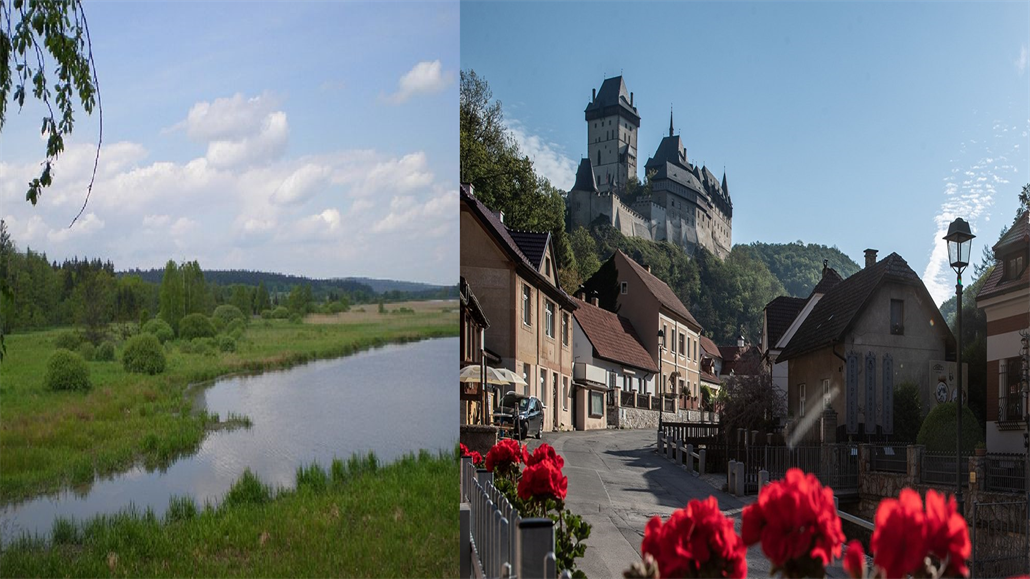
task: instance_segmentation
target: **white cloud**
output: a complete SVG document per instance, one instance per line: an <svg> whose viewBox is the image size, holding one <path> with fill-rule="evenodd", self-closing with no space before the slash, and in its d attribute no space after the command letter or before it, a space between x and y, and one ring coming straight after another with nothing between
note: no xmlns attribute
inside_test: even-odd
<svg viewBox="0 0 1030 579"><path fill-rule="evenodd" d="M1028 62L1028 49L1026 45L1021 46L1020 56L1014 61L1014 63L1021 77L1024 74L1027 68Z"/></svg>
<svg viewBox="0 0 1030 579"><path fill-rule="evenodd" d="M240 92L231 97L216 99L212 102L199 102L191 108L185 120L178 126L185 126L187 133L192 139L206 143L214 141L236 141L255 136L268 116L277 110L278 100L267 93L251 98L244 97Z"/></svg>
<svg viewBox="0 0 1030 579"><path fill-rule="evenodd" d="M378 162L361 178L354 189L354 193L359 196L378 194L384 194L390 192L403 193L427 186L433 182L434 176L429 170L425 153L421 152L406 155L399 159L390 159Z"/></svg>
<svg viewBox="0 0 1030 579"><path fill-rule="evenodd" d="M458 213L458 196L456 191L442 190L434 192L432 197L424 201L419 200L413 196L394 196L391 201L389 213L374 224L371 230L375 233L395 232L406 229L438 236L446 232L448 228L440 229L439 226L450 221L445 217Z"/></svg>
<svg viewBox="0 0 1030 579"><path fill-rule="evenodd" d="M515 120L508 122L508 129L523 154L529 157L533 161L534 169L538 174L548 179L553 186L565 191L571 189L574 184L577 164L573 159L568 157L561 152L557 144L548 142L538 136L527 133L523 125Z"/></svg>
<svg viewBox="0 0 1030 579"><path fill-rule="evenodd" d="M255 135L232 140L217 140L209 143L206 158L214 167L223 168L251 165L269 161L280 157L285 149L288 138L289 130L285 112L278 111L270 114L263 119L260 131Z"/></svg>
<svg viewBox="0 0 1030 579"><path fill-rule="evenodd" d="M88 237L104 228L105 222L97 217L95 213L89 212L76 222L75 226L49 230L47 236L48 240L55 243L61 243L73 239Z"/></svg>
<svg viewBox="0 0 1030 579"><path fill-rule="evenodd" d="M389 102L396 104L404 103L412 97L417 95L438 93L442 91L454 82L455 75L453 71L443 71L440 60L424 61L418 63L398 80L398 91L384 98Z"/></svg>
<svg viewBox="0 0 1030 579"><path fill-rule="evenodd" d="M304 202L320 189L327 185L331 174L331 168L311 163L304 165L288 176L279 186L273 195L273 201L279 204L296 204Z"/></svg>

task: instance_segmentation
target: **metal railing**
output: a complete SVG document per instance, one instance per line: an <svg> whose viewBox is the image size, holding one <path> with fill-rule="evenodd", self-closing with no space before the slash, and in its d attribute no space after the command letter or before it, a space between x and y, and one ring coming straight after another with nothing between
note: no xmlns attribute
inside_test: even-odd
<svg viewBox="0 0 1030 579"><path fill-rule="evenodd" d="M871 470L881 472L888 472L905 474L908 472L907 465L907 444L879 444L877 445L870 445L871 458L870 462Z"/></svg>
<svg viewBox="0 0 1030 579"><path fill-rule="evenodd" d="M859 480L858 447L854 445L839 443L824 449L820 466L820 470L817 475L823 485L831 487L837 495L858 493Z"/></svg>
<svg viewBox="0 0 1030 579"><path fill-rule="evenodd" d="M1028 533L1027 503L1025 499L1011 502L988 503L973 502L971 577L1004 577L1025 575L1030 567L1030 533Z"/></svg>
<svg viewBox="0 0 1030 579"><path fill-rule="evenodd" d="M956 485L956 453L926 451L925 449L921 452L920 482L929 485L942 485L946 487ZM961 460L962 478L963 482L969 480L968 473L969 456L964 454Z"/></svg>
<svg viewBox="0 0 1030 579"><path fill-rule="evenodd" d="M1015 492L1024 493L1026 489L1026 456L1021 454L996 454L988 453L985 457L985 490L993 492Z"/></svg>

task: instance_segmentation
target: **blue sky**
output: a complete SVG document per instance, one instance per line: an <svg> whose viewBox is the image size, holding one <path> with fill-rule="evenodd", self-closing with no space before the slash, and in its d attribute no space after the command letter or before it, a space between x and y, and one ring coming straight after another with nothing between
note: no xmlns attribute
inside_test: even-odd
<svg viewBox="0 0 1030 579"><path fill-rule="evenodd" d="M954 293L954 274L948 266L943 236L954 217L967 218L977 236L972 250L978 261L983 244L990 246L1014 216L1020 187L1030 181L1030 74L1027 52L1030 41L1030 3L931 2L525 3L463 2L461 9L461 66L484 77L502 104L509 127L542 172L564 190L572 186L576 166L587 150L583 109L604 78L623 74L641 117L638 162L640 172L668 130L670 105L691 162L706 164L720 178L724 167L734 205L733 243L804 241L838 247L861 265L865 248L899 253L922 278L939 304Z"/></svg>
<svg viewBox="0 0 1030 579"><path fill-rule="evenodd" d="M38 133L42 109L28 103L20 113L12 106L0 140L0 211L19 247L45 251L53 259L86 255L113 259L116 269L162 267L168 259L197 259L205 269L242 268L323 277L368 276L451 284L458 278L457 168L458 164L457 81L459 66L459 7L457 3L331 3L327 2L177 3L86 2L104 110L104 142L93 196L80 223L68 229L84 198L98 130L97 115L77 114L75 130L55 168L55 183L34 207L24 201L25 183L38 173L45 146Z"/></svg>

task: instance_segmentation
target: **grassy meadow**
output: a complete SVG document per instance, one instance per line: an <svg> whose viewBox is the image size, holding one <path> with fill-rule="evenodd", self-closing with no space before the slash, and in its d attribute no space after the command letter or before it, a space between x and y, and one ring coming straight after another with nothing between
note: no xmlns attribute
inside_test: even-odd
<svg viewBox="0 0 1030 579"><path fill-rule="evenodd" d="M157 576L326 577L455 577L459 575L458 488L459 469L456 455L432 456L425 452L378 468L374 458L334 461L328 472L317 466L298 469L296 489L276 494L247 473L236 483L218 508L195 505L190 498L174 498L165 517L130 511L84 522L59 520L54 523L52 546L40 538L24 538L4 547L0 559L0 576L131 577Z"/></svg>
<svg viewBox="0 0 1030 579"><path fill-rule="evenodd" d="M46 390L43 385L43 376L57 336L69 328L7 335L7 352L0 367L0 504L70 487L86 490L96 476L122 471L137 463L157 467L197 448L208 429L226 426L217 417L193 411L189 385L236 373L258 373L320 359L337 357L386 343L458 335L457 303L453 301L386 305L386 313L379 313L377 304L360 306L353 311L330 316L311 316L313 324L253 318L233 352L208 351L193 354L187 343L166 342L167 370L155 376L126 373L121 364L122 343L118 344L115 362L88 361L92 388L88 393Z"/></svg>

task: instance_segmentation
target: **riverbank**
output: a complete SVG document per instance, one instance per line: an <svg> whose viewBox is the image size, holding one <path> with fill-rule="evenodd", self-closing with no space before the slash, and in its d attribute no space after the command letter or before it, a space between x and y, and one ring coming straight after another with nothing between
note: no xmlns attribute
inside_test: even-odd
<svg viewBox="0 0 1030 579"><path fill-rule="evenodd" d="M126 373L118 361L109 362L88 362L93 386L89 393L47 391L43 386L43 375L57 336L67 329L8 335L0 388L0 503L7 503L69 487L86 490L97 476L106 476L140 463L150 468L166 465L184 453L195 451L208 430L218 426L217 418L204 412L193 412L193 397L184 395L188 385L230 374L277 370L314 360L340 357L383 344L457 335L457 314L452 304L442 303L438 309L407 314L379 314L376 318L339 316L334 323L296 324L283 320L253 320L238 343L236 352L194 351L174 342L165 345L168 361L165 372L156 376Z"/></svg>
<svg viewBox="0 0 1030 579"><path fill-rule="evenodd" d="M366 458L334 463L328 471L317 467L299 469L296 490L281 491L273 497L256 479L245 477L236 484L219 507L200 508L190 499L176 499L163 519L147 513L124 513L80 523L64 520L54 523L53 546L41 538L26 538L4 546L0 555L0 576L67 576L72 577L131 576L253 576L444 577L458 576L458 462L452 453L435 456L422 452L417 458L408 456L392 464L375 468Z"/></svg>

